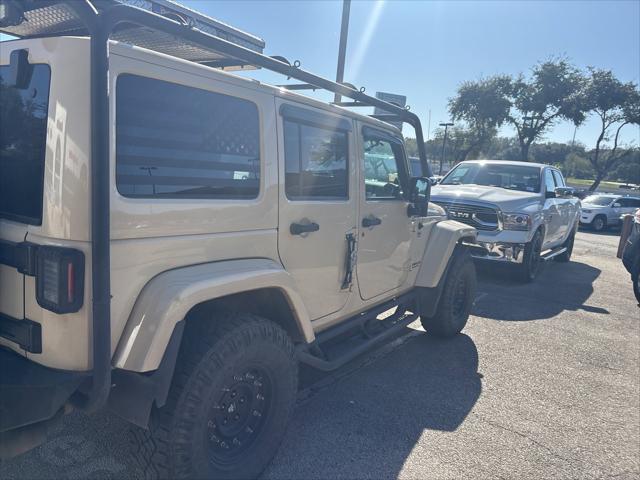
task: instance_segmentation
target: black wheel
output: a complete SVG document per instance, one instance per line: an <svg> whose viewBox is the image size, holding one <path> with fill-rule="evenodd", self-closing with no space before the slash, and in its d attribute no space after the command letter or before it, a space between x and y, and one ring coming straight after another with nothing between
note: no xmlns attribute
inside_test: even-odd
<svg viewBox="0 0 640 480"><path fill-rule="evenodd" d="M605 216L603 215L597 215L591 223L591 227L594 231L599 232L600 232L606 229L607 225L607 221Z"/></svg>
<svg viewBox="0 0 640 480"><path fill-rule="evenodd" d="M640 272L636 272L635 275L632 275L633 288L634 294L639 305L640 307Z"/></svg>
<svg viewBox="0 0 640 480"><path fill-rule="evenodd" d="M466 325L475 296L476 288L476 276L475 267L468 252L464 250L458 250L455 254L446 276L445 282L435 315L431 317L421 316L420 320L423 327L428 333L440 337L451 337L461 332Z"/></svg>
<svg viewBox="0 0 640 480"><path fill-rule="evenodd" d="M153 413L151 432L139 431L137 454L146 478L168 478L247 479L257 477L271 461L283 437L297 395L297 367L292 343L285 331L270 321L248 314L223 314L219 318L187 326L167 404Z"/></svg>
<svg viewBox="0 0 640 480"><path fill-rule="evenodd" d="M542 249L543 237L542 233L539 229L534 235L532 241L526 244L523 254L523 262L517 266L516 273L519 280L526 283L532 282L537 276L541 268L543 260L540 255Z"/></svg>
<svg viewBox="0 0 640 480"><path fill-rule="evenodd" d="M564 243L562 247L566 248L565 252L554 257L554 260L561 263L565 263L569 262L571 257L575 241L576 229L574 229Z"/></svg>

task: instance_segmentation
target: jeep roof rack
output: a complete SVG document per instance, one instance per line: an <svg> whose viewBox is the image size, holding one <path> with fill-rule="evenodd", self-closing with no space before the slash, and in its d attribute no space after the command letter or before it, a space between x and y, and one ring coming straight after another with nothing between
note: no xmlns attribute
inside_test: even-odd
<svg viewBox="0 0 640 480"><path fill-rule="evenodd" d="M0 0L0 32L23 38L81 35L90 37L91 101L90 113L91 135L91 207L92 366L91 381L82 397L75 400L76 405L85 410L94 411L105 404L111 389L110 201L108 64L108 39L112 39L217 68L242 67L264 68L300 82L307 88L324 90L352 99L352 103L340 102L342 106L374 106L387 113L373 116L384 121L408 122L415 130L418 150L423 173L427 171L426 153L420 121L417 115L401 107L370 96L348 84L337 83L301 69L298 61L291 64L282 57L268 57L261 52L265 44L257 38L166 0Z"/></svg>
<svg viewBox="0 0 640 480"><path fill-rule="evenodd" d="M418 117L404 108L365 94L364 88L358 89L352 84L335 82L301 69L299 60L292 64L281 56L268 56L263 53L265 42L259 38L169 0L0 0L0 31L21 38L70 35L91 35L90 29L85 18L89 12L112 26L109 38L215 68L232 69L264 68L304 83L284 85L279 87L291 90L326 90L354 100L334 103L343 107L377 107L387 113L370 116L385 121L398 121L410 124L415 129L421 161L426 160L422 139L422 130Z"/></svg>
<svg viewBox="0 0 640 480"><path fill-rule="evenodd" d="M89 34L87 27L70 6L66 2L46 0L22 0L19 4L14 0L10 0L1 3L13 4L15 20L0 18L0 30L21 38L30 38L40 36L75 35L83 36ZM265 43L262 39L183 6L170 0L97 0L92 2L100 12L118 4L126 5L169 18L179 23L216 37L220 38L258 53L263 53ZM154 34L144 27L131 25L121 27L112 33L111 39L136 45L184 59L200 63L226 61L224 68L242 67L214 51L202 49L197 46L166 35ZM84 0L72 0L79 4ZM7 8L5 15L9 13Z"/></svg>

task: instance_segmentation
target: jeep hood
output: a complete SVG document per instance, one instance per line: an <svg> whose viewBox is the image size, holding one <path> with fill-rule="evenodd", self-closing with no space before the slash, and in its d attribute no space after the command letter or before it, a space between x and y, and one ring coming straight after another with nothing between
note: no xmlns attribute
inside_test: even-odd
<svg viewBox="0 0 640 480"><path fill-rule="evenodd" d="M510 190L498 187L485 186L479 185L435 185L431 191L431 200L435 202L442 201L456 201L463 202L466 200L479 201L493 204L505 211L516 211L534 203L539 203L541 199L539 193Z"/></svg>

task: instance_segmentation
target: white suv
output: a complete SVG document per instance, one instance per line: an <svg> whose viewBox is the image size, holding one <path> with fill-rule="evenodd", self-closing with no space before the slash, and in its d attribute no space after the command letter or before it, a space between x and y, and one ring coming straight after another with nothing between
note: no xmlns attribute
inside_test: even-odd
<svg viewBox="0 0 640 480"><path fill-rule="evenodd" d="M589 196L582 200L582 209L580 219L580 225L589 227L596 231L602 231L611 226L619 226L621 222L621 216L625 214L630 214L634 213L636 209L640 208L640 197L624 196L609 194L595 194Z"/></svg>

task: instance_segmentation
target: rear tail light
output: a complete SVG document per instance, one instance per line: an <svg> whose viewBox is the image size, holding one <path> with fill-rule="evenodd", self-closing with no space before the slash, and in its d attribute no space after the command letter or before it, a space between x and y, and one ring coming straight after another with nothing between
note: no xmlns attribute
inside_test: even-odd
<svg viewBox="0 0 640 480"><path fill-rule="evenodd" d="M42 246L37 249L36 290L36 297L38 304L44 308L57 313L69 313L76 312L82 307L84 287L84 254L78 250L67 248Z"/></svg>

